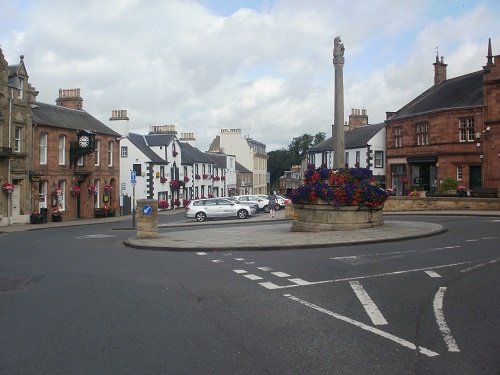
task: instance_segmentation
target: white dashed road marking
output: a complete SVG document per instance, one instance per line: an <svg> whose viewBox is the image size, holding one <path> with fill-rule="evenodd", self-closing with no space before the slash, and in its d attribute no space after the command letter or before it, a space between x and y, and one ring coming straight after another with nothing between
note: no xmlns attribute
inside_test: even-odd
<svg viewBox="0 0 500 375"><path fill-rule="evenodd" d="M424 272L429 275L429 276L433 278L438 278L442 276L440 275L434 271L430 270Z"/></svg>
<svg viewBox="0 0 500 375"><path fill-rule="evenodd" d="M461 272L468 272L475 269L491 264L492 264L500 260L500 258L496 258L486 263L478 264L472 267L467 268L460 271Z"/></svg>
<svg viewBox="0 0 500 375"><path fill-rule="evenodd" d="M289 277L292 276L288 274L283 272L271 272L271 274L275 275L275 276L283 278L285 277Z"/></svg>
<svg viewBox="0 0 500 375"><path fill-rule="evenodd" d="M248 272L245 270L233 270L234 272L238 274L243 274Z"/></svg>
<svg viewBox="0 0 500 375"><path fill-rule="evenodd" d="M243 275L243 276L251 280L262 280L263 278L259 276L252 274L247 274Z"/></svg>
<svg viewBox="0 0 500 375"><path fill-rule="evenodd" d="M273 269L269 267L257 267L257 269L264 271L272 271Z"/></svg>
<svg viewBox="0 0 500 375"><path fill-rule="evenodd" d="M351 281L350 284L355 293L365 309L365 310L372 321L374 325L387 325L388 323L376 305L370 297L366 291L360 283L356 281Z"/></svg>

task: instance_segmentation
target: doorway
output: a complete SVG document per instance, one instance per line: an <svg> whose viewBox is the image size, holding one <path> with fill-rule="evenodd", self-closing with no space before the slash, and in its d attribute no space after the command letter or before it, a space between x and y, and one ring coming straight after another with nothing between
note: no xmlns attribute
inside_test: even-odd
<svg viewBox="0 0 500 375"><path fill-rule="evenodd" d="M481 166L470 166L470 189L473 190L474 188L481 187L482 174L481 171Z"/></svg>

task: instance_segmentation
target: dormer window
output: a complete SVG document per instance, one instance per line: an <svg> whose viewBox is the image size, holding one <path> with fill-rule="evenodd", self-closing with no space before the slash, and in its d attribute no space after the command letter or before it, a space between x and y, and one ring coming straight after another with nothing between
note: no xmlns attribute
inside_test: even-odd
<svg viewBox="0 0 500 375"><path fill-rule="evenodd" d="M18 79L18 97L19 99L23 99L24 93L24 79L20 77Z"/></svg>

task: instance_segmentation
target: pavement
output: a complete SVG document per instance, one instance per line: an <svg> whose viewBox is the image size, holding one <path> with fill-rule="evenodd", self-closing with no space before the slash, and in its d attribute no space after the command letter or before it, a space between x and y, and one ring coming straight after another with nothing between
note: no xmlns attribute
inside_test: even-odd
<svg viewBox="0 0 500 375"><path fill-rule="evenodd" d="M500 211L420 211L388 212L384 213L384 225L379 227L349 231L341 231L310 233L290 231L292 220L285 220L285 210L277 211L274 219L264 212L247 219L231 219L209 220L199 223L193 219L184 219L182 210L161 211L158 215L181 215L179 222L158 225L158 238L145 239L132 236L124 241L124 245L138 249L177 251L201 251L272 250L299 249L328 247L404 240L431 236L446 232L446 228L440 224L415 221L397 221L399 215L446 216L473 216L500 217ZM17 224L0 227L0 234L36 230L103 223L120 223L113 229L134 231L131 215L111 218L87 219L40 224ZM130 227L124 226L128 222Z"/></svg>

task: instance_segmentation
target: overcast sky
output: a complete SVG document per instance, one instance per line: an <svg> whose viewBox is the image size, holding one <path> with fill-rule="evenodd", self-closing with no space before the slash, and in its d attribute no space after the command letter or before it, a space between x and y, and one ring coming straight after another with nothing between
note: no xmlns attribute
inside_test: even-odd
<svg viewBox="0 0 500 375"><path fill-rule="evenodd" d="M199 150L206 151L215 136L224 128L240 128L244 134L267 145L267 151L287 147L295 136L322 132L330 137L334 111L334 68L332 62L333 38L340 35L345 47L344 85L346 121L353 108L366 108L371 124L383 122L386 111L395 111L433 84L433 65L437 47L448 65L447 74L449 78L481 70L486 61L488 38L492 39L493 55L500 55L500 1L440 0L263 0L259 1L169 0L0 0L0 46L9 64L17 64L22 54L32 84L39 92L37 101L55 104L59 89L80 88L85 110L107 125L112 110L127 109L132 133L147 134L150 125L176 125L178 133L194 132Z"/></svg>

